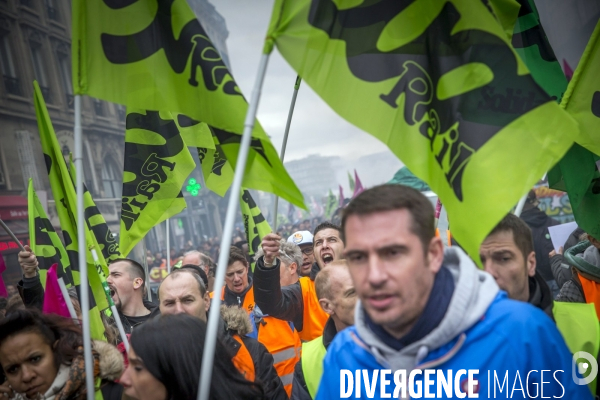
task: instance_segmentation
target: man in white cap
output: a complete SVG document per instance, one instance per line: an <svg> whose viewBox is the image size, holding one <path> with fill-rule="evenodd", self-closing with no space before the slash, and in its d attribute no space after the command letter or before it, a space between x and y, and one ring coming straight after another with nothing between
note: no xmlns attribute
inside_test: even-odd
<svg viewBox="0 0 600 400"><path fill-rule="evenodd" d="M313 239L313 235L308 231L297 231L290 236L287 241L295 244L299 246L301 250L303 259L302 264L298 272L299 276L310 276L311 270L314 262Z"/></svg>

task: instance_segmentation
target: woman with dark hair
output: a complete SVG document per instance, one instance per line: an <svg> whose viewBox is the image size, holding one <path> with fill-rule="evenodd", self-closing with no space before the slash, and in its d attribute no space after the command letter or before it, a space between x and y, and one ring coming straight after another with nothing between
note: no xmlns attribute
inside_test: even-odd
<svg viewBox="0 0 600 400"><path fill-rule="evenodd" d="M185 314L177 315L165 315L142 324L133 331L130 342L129 365L119 382L125 387L125 394L139 400L197 400L198 387L207 325L201 320ZM220 342L216 343L210 393L210 400L251 399L264 399L263 388L253 382L247 381L237 370L231 360L231 356Z"/></svg>
<svg viewBox="0 0 600 400"><path fill-rule="evenodd" d="M0 396L16 400L35 400L39 399L50 400L78 400L86 398L85 374L81 328L71 320L55 315L41 314L35 310L15 310L0 322L0 365L7 380L0 387ZM94 361L94 368L102 382L102 392L105 400L121 399L121 391L114 382L120 375L124 369L122 357L116 348L104 342L95 341L93 345Z"/></svg>

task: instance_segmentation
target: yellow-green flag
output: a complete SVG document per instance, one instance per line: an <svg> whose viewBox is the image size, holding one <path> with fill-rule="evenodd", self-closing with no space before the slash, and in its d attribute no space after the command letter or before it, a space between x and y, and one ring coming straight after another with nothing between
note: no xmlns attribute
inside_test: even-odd
<svg viewBox="0 0 600 400"><path fill-rule="evenodd" d="M510 44L507 33L510 24L500 24L483 2L464 0L435 1L431 0L397 1L342 2L330 0L276 0L267 36L265 52L270 52L274 44L293 68L339 115L384 142L416 176L428 183L445 205L453 224L453 234L472 257L477 260L480 244L493 227L569 148L578 132L577 125L535 82Z"/></svg>
<svg viewBox="0 0 600 400"><path fill-rule="evenodd" d="M88 272L89 288L80 288L80 278L79 273L80 269L78 257L78 246L76 212L76 193L58 142L41 92L38 83L34 81L34 100L40 138L52 191L63 235L65 247L70 263L75 286L82 290L91 290L89 313L92 339L105 340L104 329L100 315L100 311L108 307L106 296L97 270L88 251L86 257L88 261L86 267Z"/></svg>
<svg viewBox="0 0 600 400"><path fill-rule="evenodd" d="M72 45L74 94L83 94L126 105L131 109L162 110L184 114L226 133L227 138L219 142L224 153L234 169L248 105L218 52L185 0L141 1L73 0ZM249 154L249 165L259 176L246 174L243 182L244 186L273 193L305 209L303 195L289 176L261 125L257 121L252 134L254 147L263 153L264 161Z"/></svg>
<svg viewBox="0 0 600 400"><path fill-rule="evenodd" d="M28 215L30 242L31 249L36 255L39 265L39 273L42 284L45 288L46 275L47 271L53 264L57 264L58 278L62 277L67 287L73 286L73 280L70 263L66 250L59 237L47 216L43 207L34 189L31 177L28 184Z"/></svg>
<svg viewBox="0 0 600 400"><path fill-rule="evenodd" d="M257 252L263 237L272 232L270 225L268 223L262 214L260 209L253 199L249 191L245 188L241 188L241 198L240 205L246 234L248 243L248 250L249 256L253 256ZM251 264L252 271L254 270L255 262Z"/></svg>
<svg viewBox="0 0 600 400"><path fill-rule="evenodd" d="M186 179L196 166L187 147L177 122L169 112L145 111L130 111L127 116L126 123L125 150L120 237L120 248L125 255L156 225L187 208L181 190Z"/></svg>
<svg viewBox="0 0 600 400"><path fill-rule="evenodd" d="M600 67L600 23L599 21L589 41L564 95L561 105L579 124L581 133L580 137L575 141L580 145L594 153L600 156L600 79L598 79L598 74Z"/></svg>
<svg viewBox="0 0 600 400"><path fill-rule="evenodd" d="M84 185L84 213L88 229L92 234L90 239L94 247L104 259L102 265L106 265L115 260L123 257L120 252L119 247L103 216L97 206L85 184ZM76 179L76 171L71 155L70 159L69 170L70 175L73 185L75 185ZM106 274L109 271L105 270Z"/></svg>
<svg viewBox="0 0 600 400"><path fill-rule="evenodd" d="M324 215L326 219L330 219L337 208L338 206L338 200L333 193L331 189L329 189L329 193L328 195L327 202ZM351 178L350 176L349 174L349 178Z"/></svg>

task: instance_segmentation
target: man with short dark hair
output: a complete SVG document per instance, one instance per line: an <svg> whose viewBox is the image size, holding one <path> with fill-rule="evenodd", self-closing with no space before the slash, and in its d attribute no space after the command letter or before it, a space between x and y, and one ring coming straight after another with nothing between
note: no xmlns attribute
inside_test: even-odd
<svg viewBox="0 0 600 400"><path fill-rule="evenodd" d="M525 222L513 214L507 214L490 233L480 246L480 257L485 270L493 276L501 290L505 290L511 299L527 302L539 308L552 318L553 299L551 291L544 280L536 269L536 258L531 231Z"/></svg>
<svg viewBox="0 0 600 400"><path fill-rule="evenodd" d="M516 373L528 376L528 388L544 386L544 395L576 399L592 399L586 386L576 385L571 376L572 357L555 325L542 311L526 303L508 299L505 293L500 291L492 276L478 269L461 249L449 248L445 253L441 240L434 235L434 210L427 198L414 189L400 185L384 185L366 190L353 199L343 212L342 223L346 258L359 300L355 312L355 325L339 332L327 352L323 367L324 372L317 394L317 400L337 398L359 398L367 389L364 379L356 380L360 393L343 372L362 370L364 376L374 377L374 373L387 371L387 378L368 380L371 399L391 396L403 371L405 380L403 397L421 387L427 393L446 392L447 397L465 397L466 393L486 395L494 382L488 380L488 372L503 377L508 373L513 381ZM432 372L449 377L455 383L450 395L439 380L425 374ZM554 371L554 380L549 374L544 377L540 370ZM466 375L459 379L461 369Z"/></svg>
<svg viewBox="0 0 600 400"><path fill-rule="evenodd" d="M117 309L126 334L130 334L134 327L143 323L153 317L160 314L159 307L145 299L146 290L145 283L145 272L142 266L134 260L128 259L119 259L110 263L108 267L109 271L109 275L107 278L107 283L110 289L110 293Z"/></svg>

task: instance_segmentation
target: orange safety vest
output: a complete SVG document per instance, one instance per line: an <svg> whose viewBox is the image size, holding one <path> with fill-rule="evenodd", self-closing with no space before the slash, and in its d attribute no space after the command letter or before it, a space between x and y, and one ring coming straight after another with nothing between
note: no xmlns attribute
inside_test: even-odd
<svg viewBox="0 0 600 400"><path fill-rule="evenodd" d="M255 304L253 290L253 285L252 285L246 294L243 301L242 308L249 314L254 310ZM223 287L221 295L221 301L225 300L224 299L225 291L225 287ZM214 295L214 292L210 292L208 296L212 299Z"/></svg>
<svg viewBox="0 0 600 400"><path fill-rule="evenodd" d="M255 378L255 370L253 361L251 356L248 350L239 335L235 334L231 336L241 345L236 355L232 359L234 365L241 374L249 381L254 382Z"/></svg>
<svg viewBox="0 0 600 400"><path fill-rule="evenodd" d="M295 366L300 361L302 344L296 329L292 327L288 321L281 320L270 316L264 316L261 322L258 322L258 341L263 344L273 357L274 361L274 366L288 396L291 397L293 379Z"/></svg>
<svg viewBox="0 0 600 400"><path fill-rule="evenodd" d="M301 340L306 342L315 339L323 334L323 330L329 316L320 306L315 290L314 281L307 277L300 277L300 283L304 305L303 318L303 326L302 330L299 334Z"/></svg>
<svg viewBox="0 0 600 400"><path fill-rule="evenodd" d="M593 303L595 307L597 316L600 321L600 283L594 281L585 277L578 273L578 277L582 287L586 303Z"/></svg>

